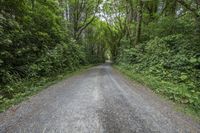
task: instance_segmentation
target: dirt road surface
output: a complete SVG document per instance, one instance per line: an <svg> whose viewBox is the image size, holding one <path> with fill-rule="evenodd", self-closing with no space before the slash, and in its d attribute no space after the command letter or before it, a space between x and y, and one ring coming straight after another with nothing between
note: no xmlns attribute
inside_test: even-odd
<svg viewBox="0 0 200 133"><path fill-rule="evenodd" d="M108 64L104 64L90 69L85 72L62 81L48 88L24 102L11 108L7 111L0 114L0 133L68 133L200 133L200 124L185 116L175 111L170 103L163 100L153 93L152 93L150 89L132 82L127 79L117 72Z"/></svg>

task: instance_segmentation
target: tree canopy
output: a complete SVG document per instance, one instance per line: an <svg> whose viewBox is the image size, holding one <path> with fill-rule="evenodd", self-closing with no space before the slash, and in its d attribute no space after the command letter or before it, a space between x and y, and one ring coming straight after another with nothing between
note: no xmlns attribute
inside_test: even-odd
<svg viewBox="0 0 200 133"><path fill-rule="evenodd" d="M161 90L168 95L172 95L171 99L182 103L187 104L196 109L200 109L200 19L200 0L1 0L0 5L0 84L0 99L11 98L20 92L24 92L27 90L19 89L12 89L11 84L29 79L36 79L40 77L48 77L66 71L73 71L84 65L100 63L104 62L110 56L113 62L124 67L124 69L129 69L138 73L148 74L161 79L161 82L168 82L183 85L183 89Z"/></svg>

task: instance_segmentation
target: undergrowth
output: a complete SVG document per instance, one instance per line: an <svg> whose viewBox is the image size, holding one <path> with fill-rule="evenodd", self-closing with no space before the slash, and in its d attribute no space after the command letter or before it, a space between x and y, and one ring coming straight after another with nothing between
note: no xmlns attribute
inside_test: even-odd
<svg viewBox="0 0 200 133"><path fill-rule="evenodd" d="M94 66L92 65L86 65L88 66L83 66L79 69L72 71L66 71L62 73L59 73L49 76L37 78L26 79L4 86L5 87L0 89L5 89L10 90L11 94L12 92L12 97L5 97L1 96L0 99L0 112L2 112L9 108L10 107L21 102L25 100L31 96L36 94L47 87L56 83L61 80L66 79L66 78L79 73L84 72L88 68ZM19 90L19 91L14 93L14 95L12 91L15 90Z"/></svg>
<svg viewBox="0 0 200 133"><path fill-rule="evenodd" d="M122 64L118 65L120 64L114 66L121 72L127 76L131 79L140 83L152 89L154 92L159 94L165 98L171 100L177 104L176 108L181 111L184 112L189 115L193 116L195 119L200 120L199 102L198 98L198 94L195 93L188 90L188 86L184 84L177 84L167 81L165 81L157 77L150 74L143 74L135 71L133 67L129 65ZM192 104L195 102L197 104Z"/></svg>

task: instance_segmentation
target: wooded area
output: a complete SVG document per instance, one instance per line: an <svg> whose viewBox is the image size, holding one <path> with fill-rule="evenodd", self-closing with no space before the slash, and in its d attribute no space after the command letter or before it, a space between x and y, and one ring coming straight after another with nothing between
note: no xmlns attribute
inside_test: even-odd
<svg viewBox="0 0 200 133"><path fill-rule="evenodd" d="M24 81L36 81L42 78L51 77L67 71L74 71L85 65L92 64L102 63L110 57L115 64L128 71L150 76L167 86L161 88L153 86L155 91L167 96L172 100L188 106L197 112L200 110L200 18L200 0L1 0L0 9L0 100L0 105L20 95L23 95L32 90L22 87Z"/></svg>

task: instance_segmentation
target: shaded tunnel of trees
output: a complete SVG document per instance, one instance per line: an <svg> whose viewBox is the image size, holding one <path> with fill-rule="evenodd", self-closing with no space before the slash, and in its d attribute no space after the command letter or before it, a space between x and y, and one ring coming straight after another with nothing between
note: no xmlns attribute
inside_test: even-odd
<svg viewBox="0 0 200 133"><path fill-rule="evenodd" d="M74 71L85 65L102 63L107 59L111 57L114 63L126 69L140 73L150 75L157 77L163 81L181 85L183 89L175 88L171 90L162 90L166 95L170 95L172 100L189 105L196 110L200 109L200 14L200 0L105 0L1 0L0 7L0 84L0 99L2 104L5 99L11 99L18 94L22 94L28 90L18 87L12 88L12 84L19 84L25 80L34 80L43 77L49 77L67 71Z"/></svg>

